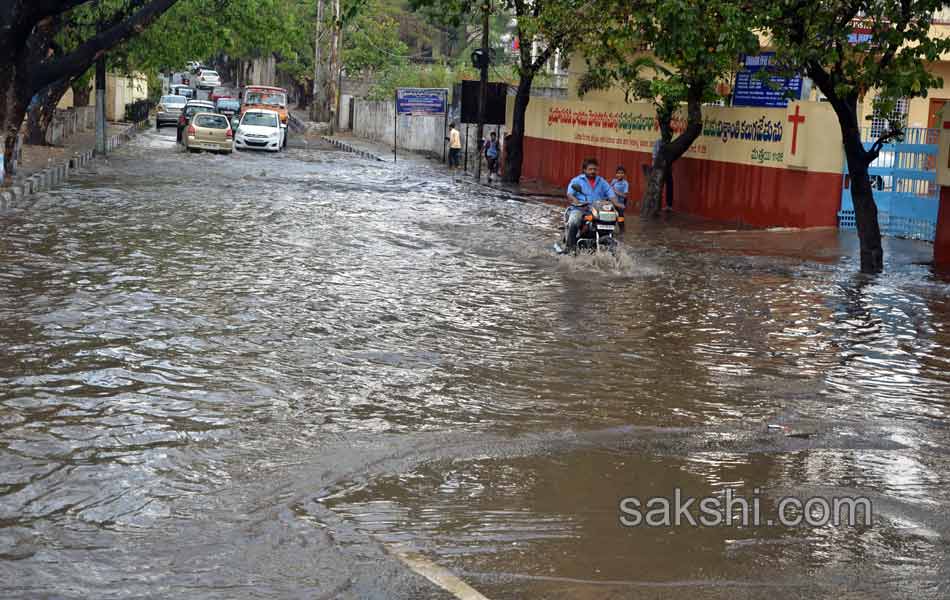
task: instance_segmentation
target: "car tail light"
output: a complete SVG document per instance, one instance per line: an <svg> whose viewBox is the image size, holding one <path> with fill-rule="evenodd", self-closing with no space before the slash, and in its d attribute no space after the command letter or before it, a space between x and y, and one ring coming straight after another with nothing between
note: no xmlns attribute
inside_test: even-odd
<svg viewBox="0 0 950 600"><path fill-rule="evenodd" d="M233 138L233 133L232 129L228 128L226 132L226 137L229 139Z"/></svg>
<svg viewBox="0 0 950 600"><path fill-rule="evenodd" d="M197 131L194 125L189 125L189 126L187 131L188 135L196 135Z"/></svg>

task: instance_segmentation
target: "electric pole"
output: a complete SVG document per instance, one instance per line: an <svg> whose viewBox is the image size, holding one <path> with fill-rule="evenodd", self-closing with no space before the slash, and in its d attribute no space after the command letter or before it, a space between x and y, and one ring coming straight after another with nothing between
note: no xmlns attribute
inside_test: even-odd
<svg viewBox="0 0 950 600"><path fill-rule="evenodd" d="M324 4L324 0L317 0L317 11L315 33L315 51L314 68L313 89L311 109L311 119L316 122L320 122L324 105L323 98L323 79L322 75L323 67L321 60L321 43L323 23Z"/></svg>
<svg viewBox="0 0 950 600"><path fill-rule="evenodd" d="M102 156L106 155L106 60L103 54L96 60L95 73L96 103L95 111L96 119L96 128L95 126L96 140L95 151L97 155Z"/></svg>
<svg viewBox="0 0 950 600"><path fill-rule="evenodd" d="M482 145L483 139L487 98L488 68L490 60L489 51L489 19L491 6L489 0L484 0L483 9L483 21L480 68L480 78L477 131L477 138L478 156L476 160L476 180L480 181L481 166L483 149Z"/></svg>
<svg viewBox="0 0 950 600"><path fill-rule="evenodd" d="M334 119L336 111L336 100L338 75L337 72L341 59L342 50L340 46L341 40L341 28L342 30L340 0L333 0L333 11L334 17L332 32L332 37L330 51L330 71L327 80L327 87L326 108L325 112L329 118L331 135L334 130Z"/></svg>

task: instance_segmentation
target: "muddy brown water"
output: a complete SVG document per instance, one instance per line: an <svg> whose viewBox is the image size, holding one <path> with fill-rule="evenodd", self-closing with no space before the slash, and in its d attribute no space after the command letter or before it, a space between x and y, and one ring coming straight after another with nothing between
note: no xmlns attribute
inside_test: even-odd
<svg viewBox="0 0 950 600"><path fill-rule="evenodd" d="M667 223L629 226L622 256L567 259L552 255L557 208L450 179L421 161L396 167L317 147L295 147L283 155L188 156L174 151L172 131L145 133L85 176L0 220L0 597L370 598L443 597L386 553L394 545L413 548L492 598L950 598L950 279L928 267L930 245L889 239L887 273L873 279L856 275L854 236L833 231L750 231L674 217ZM687 496L720 498L730 489L760 500L769 516L783 497L867 497L873 504L873 523L859 526L620 527L620 498L670 496L678 489Z"/></svg>

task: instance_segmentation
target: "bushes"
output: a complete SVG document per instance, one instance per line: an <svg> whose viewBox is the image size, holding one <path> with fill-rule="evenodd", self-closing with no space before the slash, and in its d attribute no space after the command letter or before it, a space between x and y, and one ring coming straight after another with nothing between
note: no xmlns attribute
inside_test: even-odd
<svg viewBox="0 0 950 600"><path fill-rule="evenodd" d="M391 100L394 96L396 89L402 87L445 88L451 89L455 83L467 78L474 79L478 77L477 71L469 67L458 67L454 69L441 65L402 64L390 67L379 73L377 81L369 90L368 98L372 100Z"/></svg>

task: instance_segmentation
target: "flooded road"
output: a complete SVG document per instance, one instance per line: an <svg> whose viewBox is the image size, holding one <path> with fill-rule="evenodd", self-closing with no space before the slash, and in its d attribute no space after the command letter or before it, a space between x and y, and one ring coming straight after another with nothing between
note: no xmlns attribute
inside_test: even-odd
<svg viewBox="0 0 950 600"><path fill-rule="evenodd" d="M681 218L645 227L631 223L622 257L558 259L551 252L559 209L451 179L422 162L395 166L301 144L280 155L188 156L174 150L174 131L147 132L64 188L42 196L31 209L0 215L0 597L379 598L451 598L411 569L400 552L416 553L451 571L489 598L948 598L950 586L950 280L930 271L928 244L889 240L887 274L871 279L857 275L855 240L833 231L740 231ZM672 497L677 488L690 497L722 497L729 489L760 500L769 515L784 497L866 497L873 504L873 523L859 526L621 527L621 498Z"/></svg>

